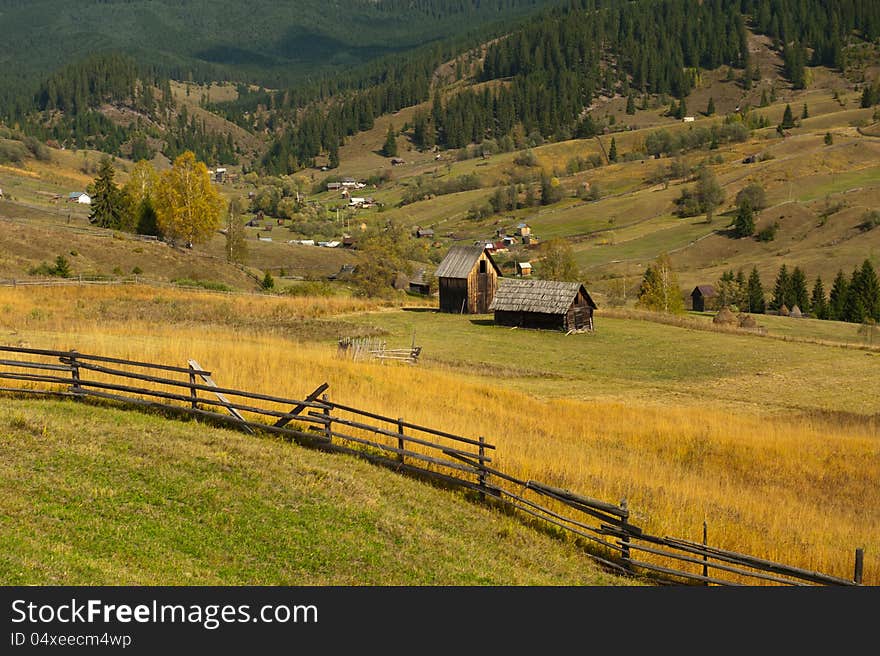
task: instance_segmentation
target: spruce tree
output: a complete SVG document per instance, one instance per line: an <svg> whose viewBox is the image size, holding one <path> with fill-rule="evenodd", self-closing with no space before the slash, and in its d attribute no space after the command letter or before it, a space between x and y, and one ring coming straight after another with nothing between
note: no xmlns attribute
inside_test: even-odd
<svg viewBox="0 0 880 656"><path fill-rule="evenodd" d="M825 294L823 283L820 276L817 276L812 291L810 302L810 311L817 319L828 319L828 303Z"/></svg>
<svg viewBox="0 0 880 656"><path fill-rule="evenodd" d="M749 312L763 314L766 310L766 305L763 287L761 282L759 273L757 267L753 267L748 279L747 286L747 303Z"/></svg>
<svg viewBox="0 0 880 656"><path fill-rule="evenodd" d="M610 148L608 154L609 161L613 163L618 161L618 155L615 138L612 137Z"/></svg>
<svg viewBox="0 0 880 656"><path fill-rule="evenodd" d="M714 101L714 97L710 97L708 103L706 111L706 115L711 116L715 114L716 110Z"/></svg>
<svg viewBox="0 0 880 656"><path fill-rule="evenodd" d="M92 186L92 196L91 209L89 217L90 222L102 228L118 229L122 227L126 218L127 206L125 194L114 182L115 172L109 157L104 155L101 160L97 176Z"/></svg>
<svg viewBox="0 0 880 656"><path fill-rule="evenodd" d="M864 300L861 271L861 267L856 267L852 273L850 278L843 310L843 320L848 322L857 323L862 323L867 316Z"/></svg>
<svg viewBox="0 0 880 656"><path fill-rule="evenodd" d="M790 309L797 305L803 313L809 310L809 294L807 288L806 278L803 270L796 266L792 272L790 280L789 294L786 299L786 303Z"/></svg>
<svg viewBox="0 0 880 656"><path fill-rule="evenodd" d="M841 321L845 320L845 308L849 287L849 282L841 269L836 276L829 294L828 311L828 318L834 320Z"/></svg>
<svg viewBox="0 0 880 656"><path fill-rule="evenodd" d="M626 114L631 115L635 114L635 105L634 96L631 91L627 98L626 110Z"/></svg>
<svg viewBox="0 0 880 656"><path fill-rule="evenodd" d="M870 261L865 259L859 271L859 287L858 291L861 297L865 313L865 318L872 319L875 321L880 321L880 284L875 270Z"/></svg>
<svg viewBox="0 0 880 656"><path fill-rule="evenodd" d="M789 104L787 104L784 113L782 121L780 126L783 130L790 129L794 127L794 121L792 112L791 108Z"/></svg>
<svg viewBox="0 0 880 656"><path fill-rule="evenodd" d="M778 272L774 287L773 296L770 305L770 309L777 311L784 305L787 305L786 300L790 293L790 280L788 270L786 265L782 264Z"/></svg>
<svg viewBox="0 0 880 656"><path fill-rule="evenodd" d="M751 236L755 230L755 222L754 213L749 202L745 202L740 205L734 225L734 234L739 238Z"/></svg>
<svg viewBox="0 0 880 656"><path fill-rule="evenodd" d="M394 157L398 155L396 136L392 125L390 124L386 135L386 139L382 149L382 154L387 157Z"/></svg>
<svg viewBox="0 0 880 656"><path fill-rule="evenodd" d="M801 119L805 119L809 118L809 116L808 107L806 103L804 103L803 108Z"/></svg>
<svg viewBox="0 0 880 656"><path fill-rule="evenodd" d="M742 269L740 268L737 272L735 280L735 297L734 302L741 310L747 303L747 283Z"/></svg>

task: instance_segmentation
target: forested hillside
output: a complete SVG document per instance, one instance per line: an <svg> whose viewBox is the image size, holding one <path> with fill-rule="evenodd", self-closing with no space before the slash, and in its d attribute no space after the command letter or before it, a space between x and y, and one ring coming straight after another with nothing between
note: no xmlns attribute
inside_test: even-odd
<svg viewBox="0 0 880 656"><path fill-rule="evenodd" d="M515 133L556 140L593 136L601 128L587 111L599 95L628 97L631 106L648 95L682 98L691 92L702 70L713 70L725 65L737 70L744 86L750 84L754 74L747 46L747 30L771 36L784 61L785 74L795 88L804 88L807 64L843 68L845 44L855 41L873 41L880 32L880 4L866 0L712 0L657 0L635 3L612 0L578 0L563 8L550 8L489 45L471 81L487 83L445 96L434 88L432 108L416 117L416 146L458 148L487 139L512 141ZM435 54L388 70L389 75L372 88L343 99L328 109L317 109L300 116L291 129L275 143L264 164L272 172L287 172L310 164L321 151L329 152L346 136L372 126L372 117L429 99L434 69L441 63Z"/></svg>

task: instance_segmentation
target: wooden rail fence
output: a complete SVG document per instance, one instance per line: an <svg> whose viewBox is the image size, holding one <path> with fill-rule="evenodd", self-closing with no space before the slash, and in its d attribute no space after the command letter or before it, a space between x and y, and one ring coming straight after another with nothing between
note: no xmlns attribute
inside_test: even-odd
<svg viewBox="0 0 880 656"><path fill-rule="evenodd" d="M279 434L305 445L338 452L352 453L400 471L434 479L475 492L480 499L512 509L564 535L573 536L587 546L587 554L613 571L650 577L661 582L686 585L862 585L864 551L856 548L852 580L708 545L707 524L703 524L703 542L649 534L631 522L631 512L625 499L618 503L604 502L536 481L519 479L493 467L491 453L497 448L482 437L469 438L330 401L325 382L300 400L217 386L212 373L190 359L186 368L66 351L0 346L0 354L13 354L0 360L0 392L19 395L48 395L80 399L94 399L138 405L220 421L251 434L262 432Z"/></svg>

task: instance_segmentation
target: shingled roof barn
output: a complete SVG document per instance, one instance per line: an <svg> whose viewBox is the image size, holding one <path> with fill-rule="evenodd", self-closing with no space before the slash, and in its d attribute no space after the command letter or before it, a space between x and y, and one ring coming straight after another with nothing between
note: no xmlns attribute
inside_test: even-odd
<svg viewBox="0 0 880 656"><path fill-rule="evenodd" d="M459 313L481 314L489 312L489 306L495 294L501 271L485 248L478 246L452 246L434 273L438 281L440 310L444 312Z"/></svg>
<svg viewBox="0 0 880 656"><path fill-rule="evenodd" d="M692 307L693 311L703 312L710 308L712 302L707 303L707 299L712 299L716 297L716 291L712 285L705 284L696 286L692 292Z"/></svg>
<svg viewBox="0 0 880 656"><path fill-rule="evenodd" d="M566 332L574 330L593 330L593 312L597 307L582 283L529 279L504 278L499 281L498 289L490 308L494 312L495 322L501 325L562 330Z"/></svg>

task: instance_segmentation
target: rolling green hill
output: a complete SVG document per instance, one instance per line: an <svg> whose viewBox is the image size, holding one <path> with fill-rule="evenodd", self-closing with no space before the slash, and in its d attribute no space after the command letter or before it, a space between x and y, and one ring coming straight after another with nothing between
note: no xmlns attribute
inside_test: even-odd
<svg viewBox="0 0 880 656"><path fill-rule="evenodd" d="M0 584L14 585L638 585L637 581L606 575L579 549L528 528L514 518L470 504L462 496L392 474L353 458L316 453L275 439L257 439L234 432L128 411L97 408L67 403L3 399L0 427Z"/></svg>

